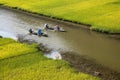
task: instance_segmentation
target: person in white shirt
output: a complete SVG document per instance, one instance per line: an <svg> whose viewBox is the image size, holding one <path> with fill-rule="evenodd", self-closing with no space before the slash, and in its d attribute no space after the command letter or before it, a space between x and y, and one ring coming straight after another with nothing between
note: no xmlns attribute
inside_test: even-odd
<svg viewBox="0 0 120 80"><path fill-rule="evenodd" d="M43 30L45 30L49 29L49 28L48 24L44 24Z"/></svg>

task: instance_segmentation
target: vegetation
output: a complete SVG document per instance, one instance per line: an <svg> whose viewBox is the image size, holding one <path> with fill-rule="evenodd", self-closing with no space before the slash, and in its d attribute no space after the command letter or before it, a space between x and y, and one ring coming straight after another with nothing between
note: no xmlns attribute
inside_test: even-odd
<svg viewBox="0 0 120 80"><path fill-rule="evenodd" d="M43 56L42 53L36 50L36 45L32 45L22 44L15 41L11 39L5 38L0 38L0 80L100 80L100 79L80 72L77 72L71 68L68 64L68 63L63 60L55 60L49 59Z"/></svg>
<svg viewBox="0 0 120 80"><path fill-rule="evenodd" d="M10 57L17 56L23 54L32 53L37 51L37 49L33 48L35 46L31 45L31 46L25 44L21 44L11 39L5 38L0 38L0 59L9 58Z"/></svg>
<svg viewBox="0 0 120 80"><path fill-rule="evenodd" d="M0 4L4 4L5 6L9 6L20 9L26 10L32 12L39 13L37 14L42 14L47 16L54 17L64 20L67 20L75 22L87 24L91 24L92 25L91 28L92 29L104 32L113 33L120 33L120 0L70 0L72 1L66 0L36 0L38 1L32 0L0 0Z"/></svg>

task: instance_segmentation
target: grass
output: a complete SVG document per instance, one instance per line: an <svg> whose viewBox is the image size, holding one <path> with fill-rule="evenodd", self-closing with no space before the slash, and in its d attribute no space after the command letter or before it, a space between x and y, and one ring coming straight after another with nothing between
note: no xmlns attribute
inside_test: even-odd
<svg viewBox="0 0 120 80"><path fill-rule="evenodd" d="M55 17L60 19L67 20L75 22L87 24L92 24L91 29L97 30L102 32L115 33L120 33L120 4L120 0L70 0L72 1L66 0L36 0L38 1L30 0L0 0L0 4L4 4L6 6L16 7L18 8L32 12L35 12L39 14L43 14L48 16Z"/></svg>
<svg viewBox="0 0 120 80"><path fill-rule="evenodd" d="M3 57L0 61L0 80L100 80L99 78L91 76L90 75L79 72L77 72L72 68L69 65L66 61L62 60L55 60L49 59L45 57L40 53L42 52L36 51L36 45L32 45L32 47L28 45L19 43L13 40L4 38L0 38L0 56L7 54L7 56L8 57ZM2 51L4 54L1 55L1 48L6 48L5 54L3 51ZM16 49L19 48L16 52L12 51L11 51L16 44ZM6 45L10 45L11 43L11 45L8 50L7 48L8 46ZM13 52L14 54L12 58L11 56L12 52ZM25 45L26 46L23 46L21 45ZM8 56L8 54L9 54L11 55ZM23 47L21 49L21 46ZM19 53L20 52L22 53Z"/></svg>
<svg viewBox="0 0 120 80"><path fill-rule="evenodd" d="M23 54L32 53L36 51L38 50L36 49L35 49L33 45L30 46L25 44L21 44L11 39L5 38L0 38L0 59L2 59L16 56Z"/></svg>

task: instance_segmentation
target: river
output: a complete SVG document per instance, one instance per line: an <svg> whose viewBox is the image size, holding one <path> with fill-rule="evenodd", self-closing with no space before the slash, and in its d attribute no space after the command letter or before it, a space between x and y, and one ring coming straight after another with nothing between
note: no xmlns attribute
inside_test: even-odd
<svg viewBox="0 0 120 80"><path fill-rule="evenodd" d="M16 36L19 34L25 35L24 36L24 38L29 39L31 39L37 41L38 43L42 43L49 48L52 48L53 50L60 51L58 50L67 51L72 51L76 53L76 54L83 55L95 60L95 62L96 62L119 72L120 72L120 40L118 39L113 38L109 37L109 35L104 34L93 31L91 31L87 29L81 28L85 26L82 25L65 23L62 21L57 21L40 17L36 17L19 12L6 9L0 8L0 31L10 33L15 36ZM50 37L40 37L33 35L28 35L28 29L31 28L36 31L44 25L46 23L50 25L48 26L54 26L57 24L58 24L66 30L68 32L57 32L49 31L47 32L49 36Z"/></svg>

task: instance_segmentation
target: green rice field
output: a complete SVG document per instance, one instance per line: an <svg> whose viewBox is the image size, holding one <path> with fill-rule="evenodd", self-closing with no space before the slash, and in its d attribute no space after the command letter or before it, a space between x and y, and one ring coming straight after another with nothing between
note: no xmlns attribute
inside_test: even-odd
<svg viewBox="0 0 120 80"><path fill-rule="evenodd" d="M11 39L5 38L0 38L0 80L100 80L100 78L94 77L90 75L79 72L77 72L72 68L69 65L66 61L62 60L55 60L49 59L43 56L41 51L40 53L36 48L37 45L33 44L34 45L30 45L19 43Z"/></svg>
<svg viewBox="0 0 120 80"><path fill-rule="evenodd" d="M90 29L102 32L115 33L120 33L120 0L36 0L38 1L32 0L0 0L0 4L4 4L3 5L12 7L28 11L44 15L57 18L59 19L66 20L74 22L86 24L90 24L91 25Z"/></svg>
<svg viewBox="0 0 120 80"><path fill-rule="evenodd" d="M0 38L0 60L3 59L16 56L29 53L33 53L37 51L37 49L33 48L35 46L31 45L21 44L11 39L5 38Z"/></svg>

